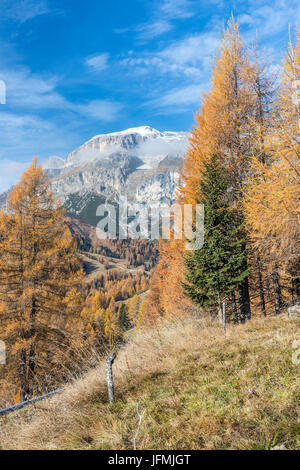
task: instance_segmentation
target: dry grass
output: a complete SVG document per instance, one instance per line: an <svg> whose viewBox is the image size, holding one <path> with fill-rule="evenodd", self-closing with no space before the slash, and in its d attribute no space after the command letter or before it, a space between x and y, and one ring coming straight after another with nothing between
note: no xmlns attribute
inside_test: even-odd
<svg viewBox="0 0 300 470"><path fill-rule="evenodd" d="M229 327L226 337L218 327L199 320L191 319L169 324L159 331L149 331L137 332L119 354L114 366L117 401L111 407L107 402L104 365L102 364L71 384L63 394L3 418L0 423L0 449L132 449L139 420L137 409L138 402L140 411L146 410L137 441L137 449L268 449L280 444L293 449L300 448L299 399L299 366L292 363L292 341L299 338L299 320L287 320L286 314L279 317L253 320L244 326Z"/></svg>

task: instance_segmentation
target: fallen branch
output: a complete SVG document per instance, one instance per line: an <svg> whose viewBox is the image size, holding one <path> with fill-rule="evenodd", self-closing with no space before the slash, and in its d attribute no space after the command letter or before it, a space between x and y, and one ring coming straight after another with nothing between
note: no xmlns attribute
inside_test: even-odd
<svg viewBox="0 0 300 470"><path fill-rule="evenodd" d="M139 417L139 422L136 434L133 440L134 448L135 451L136 449L136 442L141 426L144 415L146 411L146 408L141 414L139 411L139 402L137 405L137 413Z"/></svg>

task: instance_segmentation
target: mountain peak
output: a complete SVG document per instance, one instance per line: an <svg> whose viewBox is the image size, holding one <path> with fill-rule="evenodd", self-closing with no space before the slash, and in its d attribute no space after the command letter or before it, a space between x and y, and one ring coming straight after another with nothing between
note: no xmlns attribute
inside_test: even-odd
<svg viewBox="0 0 300 470"><path fill-rule="evenodd" d="M65 168L83 167L99 162L103 163L114 158L115 163L117 158L124 159L125 154L129 157L138 157L146 164L152 166L165 158L169 154L173 155L178 154L184 155L187 147L187 133L181 132L161 132L149 126L138 126L140 127L129 128L122 131L98 135L89 140L69 154L65 162Z"/></svg>
<svg viewBox="0 0 300 470"><path fill-rule="evenodd" d="M137 126L139 127L130 128L126 129L126 130L97 135L88 141L91 142L97 139L122 136L127 136L137 134L140 136L145 137L157 136L161 135L161 132L149 126Z"/></svg>

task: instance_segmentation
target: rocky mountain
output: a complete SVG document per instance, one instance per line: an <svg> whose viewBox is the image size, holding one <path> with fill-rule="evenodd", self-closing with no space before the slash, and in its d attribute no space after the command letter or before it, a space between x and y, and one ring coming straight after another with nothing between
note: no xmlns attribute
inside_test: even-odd
<svg viewBox="0 0 300 470"><path fill-rule="evenodd" d="M161 132L150 127L144 126L113 133L96 136L69 154L66 159L54 156L47 160L43 165L51 179L53 191L65 206L69 216L79 218L92 225L97 224L96 210L97 206L104 201L118 202L125 197L132 202L136 202L141 208L146 205L158 203L171 203L174 199L174 194L179 175L178 170L181 166L186 151L188 138L187 133L171 132Z"/></svg>

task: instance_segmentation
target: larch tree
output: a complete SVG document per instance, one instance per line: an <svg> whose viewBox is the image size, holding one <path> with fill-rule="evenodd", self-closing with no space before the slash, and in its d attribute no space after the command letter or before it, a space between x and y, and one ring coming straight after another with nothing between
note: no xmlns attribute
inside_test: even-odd
<svg viewBox="0 0 300 470"><path fill-rule="evenodd" d="M7 345L8 363L5 368L8 375L7 379L15 383L20 392L20 399L24 400L41 391L43 376L54 374L61 365L62 357L70 346L74 332L80 336L82 324L80 315L81 305L80 284L84 273L76 254L76 245L65 222L64 213L53 197L46 174L35 159L14 188L8 198L6 211L0 213L0 313L1 337Z"/></svg>
<svg viewBox="0 0 300 470"><path fill-rule="evenodd" d="M212 153L222 154L229 189L230 203L241 223L243 222L242 205L242 185L245 180L249 167L249 163L253 148L253 121L255 117L257 105L253 89L254 69L239 32L238 24L232 19L223 35L220 48L213 67L211 88L209 92L204 94L200 110L196 117L196 124L191 132L190 143L184 163L178 197L178 202L185 204L196 204L201 197L201 188L199 184L205 163L210 160ZM172 285L179 285L183 279L184 244L175 240L170 243L163 243L161 250L161 265L167 264L167 271L172 271ZM249 318L251 314L248 280L247 276L239 286L239 293L241 300L241 316ZM171 306L174 291L169 289L169 283L163 279L163 285L161 297L165 296L169 297ZM245 260L244 272L247 270L247 261ZM160 305L168 303L164 300Z"/></svg>
<svg viewBox="0 0 300 470"><path fill-rule="evenodd" d="M273 149L271 156L267 162L255 157L251 165L251 176L249 180L244 204L246 219L256 247L264 257L267 257L275 291L276 310L278 314L282 303L282 299L279 281L279 273L289 278L294 286L294 293L299 299L300 295L300 261L299 257L300 247L300 139L300 98L299 94L300 82L300 38L295 48L290 44L284 60L282 77L277 100L276 100L273 113L274 119L274 127L267 141L267 145Z"/></svg>
<svg viewBox="0 0 300 470"><path fill-rule="evenodd" d="M255 104L255 112L250 121L252 127L251 131L253 142L250 163L250 174L256 174L251 161L258 161L263 164L266 164L272 160L274 150L272 145L270 145L270 137L272 134L274 126L274 102L277 91L277 78L275 74L270 72L270 61L266 59L265 53L259 49L258 45L256 42L250 49L250 55L253 71L251 83ZM258 250L250 236L249 253L249 259L248 261L251 265L251 281L253 293L253 307L255 312L260 311L265 317L267 311L266 307L268 292L267 294L265 285L269 275L268 267L269 265L267 257L262 252ZM273 279L277 273L273 272ZM259 296L259 303L255 302Z"/></svg>

